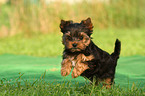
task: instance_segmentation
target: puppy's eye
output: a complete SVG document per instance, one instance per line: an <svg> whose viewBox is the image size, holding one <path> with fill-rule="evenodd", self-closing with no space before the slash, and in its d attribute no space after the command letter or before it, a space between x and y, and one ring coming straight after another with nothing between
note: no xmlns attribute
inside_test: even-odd
<svg viewBox="0 0 145 96"><path fill-rule="evenodd" d="M70 41L72 41L72 37L69 36L66 38Z"/></svg>
<svg viewBox="0 0 145 96"><path fill-rule="evenodd" d="M83 36L79 37L80 40L84 39L83 38Z"/></svg>

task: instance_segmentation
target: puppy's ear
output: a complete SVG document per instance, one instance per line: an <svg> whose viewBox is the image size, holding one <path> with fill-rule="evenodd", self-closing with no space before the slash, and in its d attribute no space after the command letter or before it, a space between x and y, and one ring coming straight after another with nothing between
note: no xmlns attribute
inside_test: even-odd
<svg viewBox="0 0 145 96"><path fill-rule="evenodd" d="M62 33L64 31L65 27L69 26L72 22L73 23L74 22L70 20L70 21L61 20L60 26Z"/></svg>
<svg viewBox="0 0 145 96"><path fill-rule="evenodd" d="M82 20L81 23L83 25L91 31L92 31L93 27L93 25L91 21L91 18L87 18L86 20Z"/></svg>

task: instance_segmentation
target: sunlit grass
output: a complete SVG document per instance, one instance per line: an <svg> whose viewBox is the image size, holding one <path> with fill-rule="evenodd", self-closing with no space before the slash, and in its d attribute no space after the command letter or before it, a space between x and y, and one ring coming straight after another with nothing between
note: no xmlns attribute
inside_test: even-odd
<svg viewBox="0 0 145 96"><path fill-rule="evenodd" d="M22 35L12 36L14 37L1 38L0 41L0 54L4 54L6 53L13 54L37 56L45 57L48 56L55 56L62 55L63 50L62 39L62 33L60 32L58 32L54 34L53 33L49 34L36 34L30 37ZM102 49L108 51L106 52L112 53L114 49L114 44L117 37L121 42L122 43L121 50L121 56L141 55L144 55L145 53L145 49L144 51L145 45L144 40L145 33L145 29L136 29L132 30L124 29L115 29L99 30L95 29L93 35L92 35L94 43Z"/></svg>
<svg viewBox="0 0 145 96"><path fill-rule="evenodd" d="M61 38L60 34L48 34L50 35L46 34L48 35L36 35L32 37L27 37L20 35L12 37L1 39L0 42L1 47L0 48L1 51L0 52L1 54L4 53L19 54L22 54L36 56L56 56L61 54L62 49Z"/></svg>

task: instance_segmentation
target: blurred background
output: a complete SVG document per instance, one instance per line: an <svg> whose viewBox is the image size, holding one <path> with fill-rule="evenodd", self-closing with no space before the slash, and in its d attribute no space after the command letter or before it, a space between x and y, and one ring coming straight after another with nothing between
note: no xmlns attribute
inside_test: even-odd
<svg viewBox="0 0 145 96"><path fill-rule="evenodd" d="M122 44L122 49L121 56L141 55L145 55L145 49L144 51L145 45L144 41L145 31L145 0L0 0L0 54L12 54L27 55L44 57L51 56L57 56L61 55L63 50L63 46L61 43L61 38L62 34L59 27L60 21L61 19L68 20L72 20L75 22L79 22L90 17L94 26L94 32L92 36L94 38L93 41L100 47L110 53L113 51L115 39L117 38L121 40Z"/></svg>

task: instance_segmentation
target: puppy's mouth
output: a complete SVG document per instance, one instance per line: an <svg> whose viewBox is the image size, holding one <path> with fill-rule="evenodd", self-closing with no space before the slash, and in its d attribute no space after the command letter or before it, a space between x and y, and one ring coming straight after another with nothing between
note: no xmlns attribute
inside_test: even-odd
<svg viewBox="0 0 145 96"><path fill-rule="evenodd" d="M76 48L71 48L70 51L73 52L82 51L80 50L82 49L78 48L74 47Z"/></svg>

